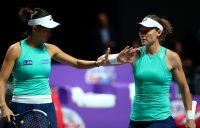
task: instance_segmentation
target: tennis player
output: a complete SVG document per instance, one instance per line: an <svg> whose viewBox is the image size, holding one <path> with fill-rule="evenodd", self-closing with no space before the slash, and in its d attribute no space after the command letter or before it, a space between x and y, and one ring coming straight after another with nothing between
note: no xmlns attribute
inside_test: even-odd
<svg viewBox="0 0 200 128"><path fill-rule="evenodd" d="M182 96L187 118L186 128L195 128L194 115L192 111L192 100L189 88L182 68L182 64L180 58L178 54L160 45L160 43L164 41L167 35L172 32L172 27L169 21L163 18L160 18L156 15L147 15L139 24L139 36L143 47L130 51L124 50L117 54L110 54L107 60L104 55L98 58L100 60L105 59L105 65L116 65L126 63L130 63L132 66L136 89L135 93L135 97L132 106L132 110L130 115L130 119L129 128L176 128L175 122L171 115L170 110L170 103L169 94L170 84L172 80L172 75L174 76L179 86Z"/></svg>
<svg viewBox="0 0 200 128"><path fill-rule="evenodd" d="M35 8L32 10L29 8L22 8L19 12L20 19L28 26L27 37L24 39L10 46L7 52L1 69L0 76L0 108L3 116L6 121L11 122L10 116L15 114L19 114L32 109L39 109L47 113L47 114L50 119L51 124L50 128L57 128L54 104L52 102L51 93L49 83L49 75L51 68L51 58L63 64L69 65L78 68L91 68L96 67L103 64L104 60L92 61L83 60L77 59L65 53L58 47L52 44L47 43L47 42L51 35L51 30L59 25L59 23L55 22L50 14L46 11L40 8ZM7 80L11 73L12 72L14 79L14 90L12 100L11 108L9 108L5 101L5 95L6 91L5 87ZM12 127L8 125L7 123L5 127L7 128ZM106 54L109 55L109 49Z"/></svg>

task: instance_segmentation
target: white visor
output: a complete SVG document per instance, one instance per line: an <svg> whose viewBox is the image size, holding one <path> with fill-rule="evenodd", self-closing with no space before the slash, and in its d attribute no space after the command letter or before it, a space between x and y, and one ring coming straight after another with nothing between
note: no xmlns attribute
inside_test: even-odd
<svg viewBox="0 0 200 128"><path fill-rule="evenodd" d="M49 15L41 18L33 19L28 21L28 25L31 26L40 25L47 28L54 28L58 26L59 24L60 26L60 24L54 21L53 20L51 15Z"/></svg>
<svg viewBox="0 0 200 128"><path fill-rule="evenodd" d="M156 21L150 18L146 17L145 17L142 22L138 23L141 25L145 27L155 27L161 30L162 32L163 28L162 25Z"/></svg>

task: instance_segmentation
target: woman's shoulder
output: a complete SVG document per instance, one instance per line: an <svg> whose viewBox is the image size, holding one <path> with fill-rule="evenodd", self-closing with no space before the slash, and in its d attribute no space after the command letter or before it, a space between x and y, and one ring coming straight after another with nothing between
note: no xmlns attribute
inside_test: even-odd
<svg viewBox="0 0 200 128"><path fill-rule="evenodd" d="M10 44L9 50L15 52L22 50L21 49L20 42L17 42L15 43L11 45Z"/></svg>
<svg viewBox="0 0 200 128"><path fill-rule="evenodd" d="M59 49L56 45L48 43L44 43L45 46L51 55L53 55L59 51Z"/></svg>
<svg viewBox="0 0 200 128"><path fill-rule="evenodd" d="M167 56L169 60L175 61L180 59L180 56L178 55L179 54L169 49L166 49L166 56Z"/></svg>
<svg viewBox="0 0 200 128"><path fill-rule="evenodd" d="M45 47L48 49L54 49L59 48L57 46L51 43L44 43Z"/></svg>
<svg viewBox="0 0 200 128"><path fill-rule="evenodd" d="M7 51L7 55L5 55L11 58L18 58L19 57L21 48L20 49L20 44L21 43L17 42L11 45L10 46Z"/></svg>
<svg viewBox="0 0 200 128"><path fill-rule="evenodd" d="M55 45L51 43L44 43L44 45L48 48L54 47Z"/></svg>

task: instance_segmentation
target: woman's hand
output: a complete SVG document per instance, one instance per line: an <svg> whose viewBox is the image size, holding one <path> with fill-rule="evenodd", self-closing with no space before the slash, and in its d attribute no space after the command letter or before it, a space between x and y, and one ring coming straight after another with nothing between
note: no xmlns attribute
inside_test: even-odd
<svg viewBox="0 0 200 128"><path fill-rule="evenodd" d="M3 106L1 108L1 114L3 118L6 122L11 122L11 118L9 117L13 116L14 118L14 115L12 111L7 107L7 105Z"/></svg>
<svg viewBox="0 0 200 128"><path fill-rule="evenodd" d="M186 128L196 128L196 125L194 120L192 119L188 120L187 120L186 124Z"/></svg>
<svg viewBox="0 0 200 128"><path fill-rule="evenodd" d="M136 58L136 57L140 51L141 47L140 48L136 48L130 47L130 49L128 45L127 47L122 50L118 55L118 56L117 60L122 63L133 63L134 58Z"/></svg>
<svg viewBox="0 0 200 128"><path fill-rule="evenodd" d="M99 66L104 66L109 65L109 59L108 59L110 52L110 48L107 48L106 52L107 53L99 57L98 58L96 62Z"/></svg>
<svg viewBox="0 0 200 128"><path fill-rule="evenodd" d="M139 48L132 49L134 48L132 47L129 48L129 46L125 47L120 53L116 54L117 55L116 57L118 58L116 58L118 62L122 64L125 63L133 63L134 58L135 58L140 51L141 47ZM108 48L106 52L107 53L103 55L98 58L96 62L97 65L102 66L111 65L109 60L110 48Z"/></svg>

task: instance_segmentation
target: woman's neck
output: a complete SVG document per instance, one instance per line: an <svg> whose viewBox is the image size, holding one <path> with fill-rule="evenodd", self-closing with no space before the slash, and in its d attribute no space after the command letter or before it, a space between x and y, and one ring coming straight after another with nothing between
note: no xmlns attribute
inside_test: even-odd
<svg viewBox="0 0 200 128"><path fill-rule="evenodd" d="M28 36L26 40L26 41L30 47L32 47L36 48L40 46L41 42L40 42L32 37L30 36Z"/></svg>
<svg viewBox="0 0 200 128"><path fill-rule="evenodd" d="M157 53L158 52L159 52L161 46L160 46L159 42L157 42L150 45L147 45L146 47L146 51L147 53L152 55Z"/></svg>

